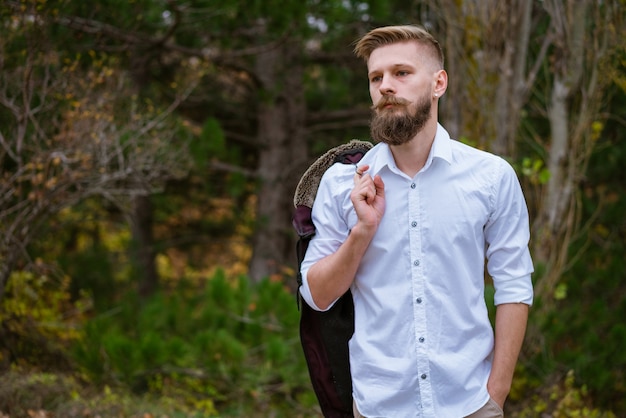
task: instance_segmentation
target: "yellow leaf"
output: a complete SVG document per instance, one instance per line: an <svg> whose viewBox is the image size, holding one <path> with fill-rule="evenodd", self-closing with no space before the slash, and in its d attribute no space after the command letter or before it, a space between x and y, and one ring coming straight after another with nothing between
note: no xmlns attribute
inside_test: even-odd
<svg viewBox="0 0 626 418"><path fill-rule="evenodd" d="M562 300L566 298L567 296L567 285L564 283L560 283L556 288L554 292L554 298L557 300Z"/></svg>

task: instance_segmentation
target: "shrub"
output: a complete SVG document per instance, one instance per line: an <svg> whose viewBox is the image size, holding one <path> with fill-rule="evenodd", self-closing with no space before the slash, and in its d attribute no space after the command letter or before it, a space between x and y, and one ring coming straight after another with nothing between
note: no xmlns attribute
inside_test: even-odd
<svg viewBox="0 0 626 418"><path fill-rule="evenodd" d="M91 306L88 298L84 297L72 301L69 286L69 278L65 277L59 279L27 271L16 271L11 274L4 296L0 302L0 364L8 365L11 361L23 364L38 364L48 362L57 366L62 365L68 366L64 350L66 345L79 338L78 330L85 318L84 314Z"/></svg>
<svg viewBox="0 0 626 418"><path fill-rule="evenodd" d="M527 396L526 402L527 406L517 413L513 415L518 418L528 418L541 417L545 416L555 418L616 418L616 415L610 411L605 411L593 407L586 385L577 386L574 372L570 370L564 377L552 385L545 385L539 388L537 392L531 396Z"/></svg>
<svg viewBox="0 0 626 418"><path fill-rule="evenodd" d="M242 405L253 405L257 408L269 408L273 411L290 403L312 406L316 401L309 388L308 374L299 343L298 330L299 317L294 296L285 289L282 284L266 280L254 285L244 276L233 282L228 280L222 272L217 272L201 290L183 282L170 292L162 292L142 302L136 295L128 295L116 308L89 321L79 342L73 351L75 360L89 379L100 384L124 384L138 393L147 393L179 399L192 410L201 411L208 417L220 410L240 414Z"/></svg>

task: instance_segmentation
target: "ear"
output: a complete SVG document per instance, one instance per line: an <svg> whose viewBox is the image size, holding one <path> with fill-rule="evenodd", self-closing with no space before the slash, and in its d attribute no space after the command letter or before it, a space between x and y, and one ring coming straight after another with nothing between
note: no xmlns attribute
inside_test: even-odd
<svg viewBox="0 0 626 418"><path fill-rule="evenodd" d="M438 98L442 96L446 93L448 82L448 77L446 71L442 69L434 73L433 84L433 97Z"/></svg>

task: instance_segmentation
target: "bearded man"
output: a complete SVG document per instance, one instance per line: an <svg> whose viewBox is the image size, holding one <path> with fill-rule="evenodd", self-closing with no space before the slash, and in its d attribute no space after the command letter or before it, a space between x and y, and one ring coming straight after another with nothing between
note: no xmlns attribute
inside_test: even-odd
<svg viewBox="0 0 626 418"><path fill-rule="evenodd" d="M372 30L357 42L354 53L366 61L372 105L371 136L378 144L365 155L357 169L344 164L334 164L323 176L311 214L316 230L301 267L303 282L299 292L310 307L325 312L350 288L354 302L355 328L349 346L355 417L411 417L502 417L527 323L528 311L533 299L531 276L533 267L528 248L529 224L526 202L514 170L504 159L455 141L437 121L439 99L447 90L448 76L444 69L443 53L436 38L418 26L389 26ZM495 330L491 325L484 296L485 269L493 281L496 307Z"/></svg>

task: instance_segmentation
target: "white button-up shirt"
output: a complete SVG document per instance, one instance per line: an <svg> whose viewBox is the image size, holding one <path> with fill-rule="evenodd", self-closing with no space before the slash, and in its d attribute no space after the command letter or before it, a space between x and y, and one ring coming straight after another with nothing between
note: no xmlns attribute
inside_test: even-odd
<svg viewBox="0 0 626 418"><path fill-rule="evenodd" d="M484 297L485 260L495 288L495 304L510 303L532 304L533 295L531 277L533 267L528 248L529 228L527 208L518 179L512 167L501 158L450 139L440 124L425 167L412 179L398 169L388 146L380 143L367 153L359 165L368 164L370 175L380 174L385 184L386 209L379 227L363 258L351 288L355 309L355 332L349 343L354 400L363 416L395 418L408 417L459 418L475 412L488 401L487 382L490 373L494 338ZM319 188L312 214L316 230L302 265L303 284L300 290L305 301L317 310L306 279L309 267L322 258L336 252L358 220L349 196L353 187L354 165L336 164L325 173Z"/></svg>

